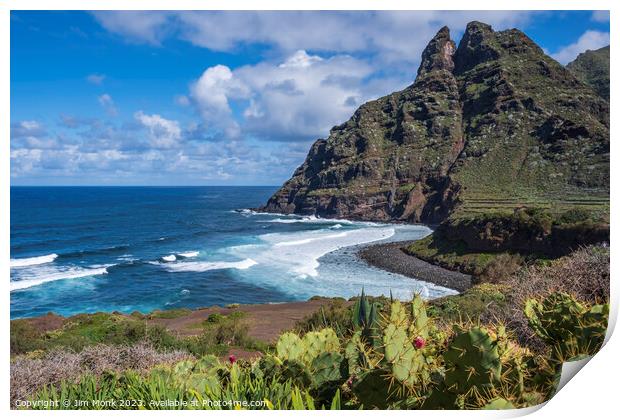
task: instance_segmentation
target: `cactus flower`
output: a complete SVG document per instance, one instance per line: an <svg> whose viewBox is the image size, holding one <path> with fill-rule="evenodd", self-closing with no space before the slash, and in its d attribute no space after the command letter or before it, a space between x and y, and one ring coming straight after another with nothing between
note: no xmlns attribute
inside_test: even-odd
<svg viewBox="0 0 620 420"><path fill-rule="evenodd" d="M236 362L237 358L232 354L230 354L228 358L230 363L233 364Z"/></svg>
<svg viewBox="0 0 620 420"><path fill-rule="evenodd" d="M424 347L426 343L425 339L423 337L419 336L415 338L413 343L416 349L420 349Z"/></svg>

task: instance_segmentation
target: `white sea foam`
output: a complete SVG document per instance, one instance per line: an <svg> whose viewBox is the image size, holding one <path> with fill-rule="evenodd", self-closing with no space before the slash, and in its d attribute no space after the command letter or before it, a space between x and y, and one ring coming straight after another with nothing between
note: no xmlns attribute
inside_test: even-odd
<svg viewBox="0 0 620 420"><path fill-rule="evenodd" d="M328 229L288 233L265 234L259 237L264 244L238 246L230 249L242 257L251 258L264 266L271 266L277 270L287 272L304 277L310 276L315 278L318 274L317 269L321 263L317 260L328 253L344 247L371 242L392 237L395 232L393 227L375 227L350 230L335 234Z"/></svg>
<svg viewBox="0 0 620 420"><path fill-rule="evenodd" d="M189 252L180 253L177 255L187 258L191 258L195 257L199 255L199 252L197 251L187 251Z"/></svg>
<svg viewBox="0 0 620 420"><path fill-rule="evenodd" d="M15 259L10 259L10 267L13 268L24 267L43 264L49 263L54 261L58 256L58 255L54 253L47 255L34 257Z"/></svg>
<svg viewBox="0 0 620 420"><path fill-rule="evenodd" d="M257 264L257 262L250 258L247 258L241 261L236 261L230 262L226 261L206 262L208 261L185 262L178 262L174 264L165 264L165 270L173 272L202 272L223 269L232 269L245 270Z"/></svg>
<svg viewBox="0 0 620 420"><path fill-rule="evenodd" d="M107 268L112 265L108 265L106 266L95 266L87 268L72 267L61 269L56 268L52 269L36 269L24 274L22 279L10 282L10 291L20 290L29 288L53 281L89 277L100 275L107 274Z"/></svg>
<svg viewBox="0 0 620 420"><path fill-rule="evenodd" d="M176 255L172 254L165 256L162 257L162 260L168 262L173 262L177 260Z"/></svg>
<svg viewBox="0 0 620 420"><path fill-rule="evenodd" d="M265 234L258 237L260 242L226 248L225 252L238 258L250 258L259 264L250 272L240 271L236 273L236 278L249 284L278 289L288 294L304 299L314 295L350 297L358 295L363 288L371 295L391 294L400 299L410 299L414 293L419 293L426 299L457 293L453 290L449 289L368 266L357 258L353 249L346 249L352 246L384 240L410 240L419 239L427 235L431 230L424 226L377 224L362 226L358 225L336 232L329 226L319 230L306 230L293 232Z"/></svg>

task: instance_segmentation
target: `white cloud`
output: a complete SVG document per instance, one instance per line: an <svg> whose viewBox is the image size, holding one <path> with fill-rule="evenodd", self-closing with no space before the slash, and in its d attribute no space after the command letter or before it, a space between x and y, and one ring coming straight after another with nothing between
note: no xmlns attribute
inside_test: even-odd
<svg viewBox="0 0 620 420"><path fill-rule="evenodd" d="M561 48L557 52L550 54L553 58L562 64L566 64L575 59L577 55L588 50L595 50L610 44L610 35L608 32L604 32L592 30L588 30L580 36L578 40L574 43Z"/></svg>
<svg viewBox="0 0 620 420"><path fill-rule="evenodd" d="M229 137L233 137L226 129L233 126L250 134L257 134L264 138L275 140L283 139L296 140L326 135L332 126L347 119L359 104L375 94L373 90L374 85L361 82L372 73L372 68L365 61L341 54L326 59L299 49L281 62L261 62L255 65L244 66L233 70L221 65L208 68L190 88L190 95L198 111L208 125L224 129ZM232 115L231 103L243 109L242 117ZM234 121L240 118L239 125Z"/></svg>
<svg viewBox="0 0 620 420"><path fill-rule="evenodd" d="M155 148L165 149L178 146L178 142L181 138L181 130L177 121L166 119L157 114L149 115L145 114L141 111L139 111L134 114L135 119L143 125L148 130L149 136L149 144Z"/></svg>
<svg viewBox="0 0 620 420"><path fill-rule="evenodd" d="M167 12L151 11L100 11L93 13L98 22L106 29L111 32L121 35L131 42L138 42L159 45L161 40L166 35L169 30L166 26L172 14Z"/></svg>
<svg viewBox="0 0 620 420"><path fill-rule="evenodd" d="M232 111L230 107L229 100L247 98L249 93L249 89L242 81L235 77L229 67L222 65L217 65L206 69L198 80L191 84L190 89L190 96L193 102L196 106L202 118L212 129L224 131L230 138L239 135L239 127L232 115Z"/></svg>
<svg viewBox="0 0 620 420"><path fill-rule="evenodd" d="M42 136L46 134L44 127L38 121L34 120L23 120L11 124L11 128L10 139L17 139L34 136Z"/></svg>
<svg viewBox="0 0 620 420"><path fill-rule="evenodd" d="M116 116L118 113L113 100L111 96L109 94L105 93L97 97L99 103L105 110L110 116Z"/></svg>
<svg viewBox="0 0 620 420"><path fill-rule="evenodd" d="M463 31L467 22L474 20L481 20L493 25L497 30L525 24L533 12L523 11L295 11L186 11L177 12L161 11L144 12L126 11L118 12L101 11L93 13L97 20L109 31L124 36L128 41L159 44L169 36L186 40L194 45L218 51L232 51L243 45L262 44L284 53L289 54L300 49L325 52L355 52L379 56L384 61L417 62L422 48L441 26L448 24L455 33Z"/></svg>
<svg viewBox="0 0 620 420"><path fill-rule="evenodd" d="M98 74L94 73L96 74L91 74L86 77L86 80L90 83L97 85L101 85L106 77L106 76L102 74Z"/></svg>
<svg viewBox="0 0 620 420"><path fill-rule="evenodd" d="M303 68L308 67L317 62L323 61L322 57L316 56L309 56L305 50L298 50L283 63L278 66L281 68L291 68L298 67Z"/></svg>

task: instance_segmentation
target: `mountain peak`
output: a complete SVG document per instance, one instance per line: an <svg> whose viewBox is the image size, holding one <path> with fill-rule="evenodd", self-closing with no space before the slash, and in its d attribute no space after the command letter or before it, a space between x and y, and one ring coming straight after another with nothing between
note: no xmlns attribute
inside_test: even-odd
<svg viewBox="0 0 620 420"><path fill-rule="evenodd" d="M333 129L327 139L317 140L310 150L306 160L262 209L268 212L310 214L331 217L389 221L394 220L433 223L458 215L476 214L482 203L500 203L505 210L529 201L550 205L561 198L588 196L593 202L609 195L609 104L548 55L521 31L514 29L495 32L489 24L470 22L456 50L447 27L441 28L423 51L417 77L412 85L403 90L363 104L348 122Z"/></svg>
<svg viewBox="0 0 620 420"><path fill-rule="evenodd" d="M437 70L445 70L452 71L454 68L454 63L452 57L456 49L456 44L450 39L450 31L448 27L444 26L437 33L429 43L422 53L422 58L420 66L418 70L418 75Z"/></svg>

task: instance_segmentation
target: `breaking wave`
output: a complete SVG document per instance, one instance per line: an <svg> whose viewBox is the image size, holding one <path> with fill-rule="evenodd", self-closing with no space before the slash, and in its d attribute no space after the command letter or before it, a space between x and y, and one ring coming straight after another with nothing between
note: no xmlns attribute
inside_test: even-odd
<svg viewBox="0 0 620 420"><path fill-rule="evenodd" d="M54 253L47 255L34 257L14 259L10 259L10 268L24 267L43 264L49 263L54 261L58 256L58 255Z"/></svg>

